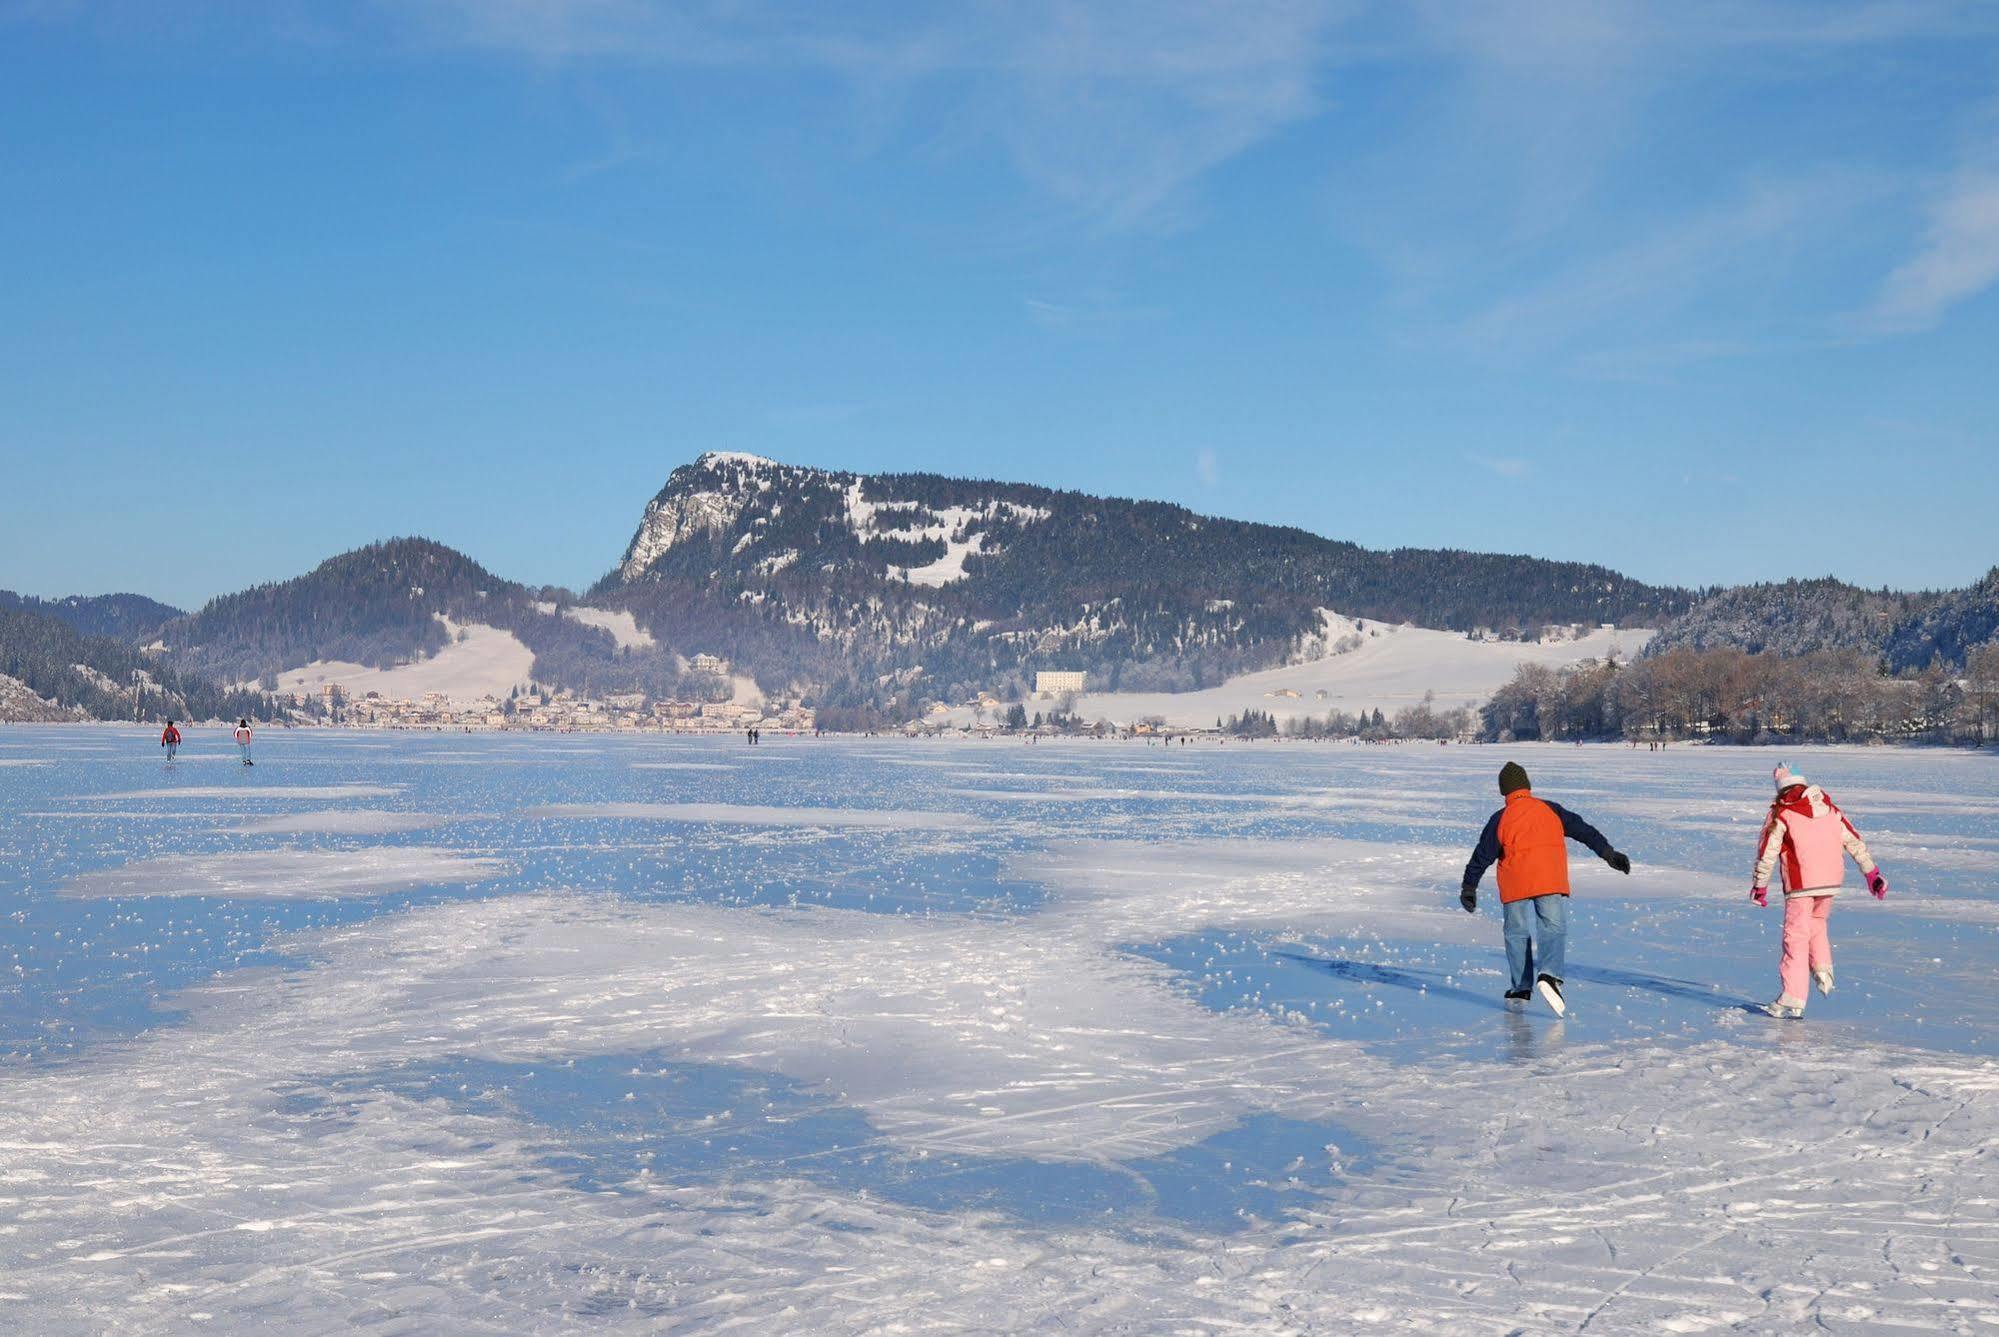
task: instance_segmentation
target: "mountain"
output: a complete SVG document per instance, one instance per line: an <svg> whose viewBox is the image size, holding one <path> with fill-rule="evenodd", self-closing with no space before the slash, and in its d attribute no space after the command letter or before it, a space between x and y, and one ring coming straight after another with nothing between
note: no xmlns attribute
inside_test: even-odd
<svg viewBox="0 0 1999 1337"><path fill-rule="evenodd" d="M274 683L278 675L303 666L332 663L384 670L437 656L467 627L494 628L532 651L534 678L588 690L671 690L680 666L663 652L635 653L621 648L613 632L579 618L571 595L558 589L533 590L494 575L468 557L439 543L419 538L398 538L337 555L304 575L217 598L196 612L171 621L159 632L164 662L229 681Z"/></svg>
<svg viewBox="0 0 1999 1337"><path fill-rule="evenodd" d="M181 610L142 595L128 593L43 599L0 589L0 607L17 609L53 616L85 635L104 637L125 642L143 642L168 621L182 615Z"/></svg>
<svg viewBox="0 0 1999 1337"><path fill-rule="evenodd" d="M228 692L205 678L163 666L126 643L84 634L59 617L22 607L0 607L0 718L21 720L154 718L162 715L201 719L240 715L267 717L264 701L253 694Z"/></svg>
<svg viewBox="0 0 1999 1337"><path fill-rule="evenodd" d="M1681 648L1706 650L1726 647L1794 656L1824 651L1861 650L1880 659L1893 671L1922 669L1934 661L1961 667L1969 650L1999 634L1999 567L1975 584L1957 591L1916 593L1866 590L1828 578L1747 585L1714 591L1664 627L1646 648L1649 656Z"/></svg>
<svg viewBox="0 0 1999 1337"><path fill-rule="evenodd" d="M1329 609L1346 616L1444 629L1522 634L1550 624L1658 626L1692 604L1688 591L1644 585L1599 566L1449 550L1373 551L1296 529L1207 517L1175 505L1099 497L1021 484L917 474L869 476L790 465L742 454L711 453L675 470L648 506L620 564L591 590L592 602L629 611L654 634L684 651L722 654L765 682L833 684L832 700L878 697L888 685L922 680L931 695L954 696L1046 668L1086 669L1108 690L1185 690L1298 657L1325 636Z"/></svg>

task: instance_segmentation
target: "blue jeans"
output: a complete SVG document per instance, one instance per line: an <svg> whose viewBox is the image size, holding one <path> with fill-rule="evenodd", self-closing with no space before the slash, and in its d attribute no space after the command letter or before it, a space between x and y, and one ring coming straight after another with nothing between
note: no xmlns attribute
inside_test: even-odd
<svg viewBox="0 0 1999 1337"><path fill-rule="evenodd" d="M1568 903L1568 896L1545 895L1504 904L1504 940L1512 981L1511 990L1518 992L1532 991L1538 974L1547 974L1559 980L1564 977Z"/></svg>

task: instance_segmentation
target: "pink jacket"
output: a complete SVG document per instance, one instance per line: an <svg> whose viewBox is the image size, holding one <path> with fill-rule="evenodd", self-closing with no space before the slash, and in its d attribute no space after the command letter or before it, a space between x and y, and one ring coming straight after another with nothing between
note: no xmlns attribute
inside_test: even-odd
<svg viewBox="0 0 1999 1337"><path fill-rule="evenodd" d="M1753 885L1768 886L1773 873L1781 867L1783 892L1787 895L1832 895L1844 883L1844 857L1850 854L1864 874L1871 876L1878 868L1862 838L1844 814L1816 784L1786 790L1773 804L1760 841Z"/></svg>

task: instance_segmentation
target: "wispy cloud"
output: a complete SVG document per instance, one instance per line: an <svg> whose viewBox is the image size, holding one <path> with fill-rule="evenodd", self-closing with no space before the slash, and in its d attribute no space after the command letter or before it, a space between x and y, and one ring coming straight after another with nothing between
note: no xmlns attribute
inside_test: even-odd
<svg viewBox="0 0 1999 1337"><path fill-rule="evenodd" d="M1531 472L1531 464L1526 460L1515 457L1488 457L1476 454L1465 457L1469 462L1497 476L1510 479L1517 479L1525 476Z"/></svg>
<svg viewBox="0 0 1999 1337"><path fill-rule="evenodd" d="M1201 448L1197 453L1195 461L1195 470L1197 478L1203 486L1211 488L1217 485L1219 478L1219 466L1216 452L1210 448Z"/></svg>
<svg viewBox="0 0 1999 1337"><path fill-rule="evenodd" d="M913 91L934 90L947 104L948 126L925 128L940 142L997 144L1024 180L1099 225L1123 227L1171 216L1197 178L1322 107L1317 88L1328 37L1354 8L1353 0L1249 0L1218 6L1199 0L1018 0L929 7L793 4L756 0L655 3L645 0L378 0L424 42L505 52L554 66L595 60L645 65L804 69L840 78L869 108L894 103Z"/></svg>
<svg viewBox="0 0 1999 1337"><path fill-rule="evenodd" d="M1928 225L1918 252L1888 274L1871 313L1870 325L1884 333L1908 333L1930 328L1939 323L1950 308L1986 291L1999 281L1999 167L1978 166L1960 169L1937 193L1930 207Z"/></svg>
<svg viewBox="0 0 1999 1337"><path fill-rule="evenodd" d="M1343 229L1383 266L1391 310L1410 335L1492 357L1540 361L1592 376L1650 380L1702 362L1852 340L1851 310L1873 296L1861 249L1882 247L1916 201L1923 170L1903 154L1884 158L1801 112L1800 95L1846 86L1863 98L1874 81L1928 67L1938 52L1999 38L1999 5L1967 0L1843 3L1838 0L1487 0L1413 0L1393 59L1435 73L1424 102L1398 141L1359 165L1360 184L1342 181L1334 198ZM1915 325L1989 282L1998 246L1989 181L1962 172L1937 202L1927 242L1885 291L1868 337ZM1756 134L1739 145L1727 139L1729 102L1782 113L1750 118ZM1713 135L1690 168L1688 138Z"/></svg>
<svg viewBox="0 0 1999 1337"><path fill-rule="evenodd" d="M1855 174L1835 174L1795 180L1755 182L1732 200L1667 222L1626 245L1555 270L1552 274L1481 309L1464 321L1459 329L1467 345L1487 354L1540 353L1586 338L1625 341L1656 330L1665 318L1714 296L1717 285L1755 288L1754 275L1772 246L1794 252L1805 247L1845 215L1887 188L1880 178ZM1678 346L1712 355L1740 342L1736 340L1675 340Z"/></svg>
<svg viewBox="0 0 1999 1337"><path fill-rule="evenodd" d="M1056 300L1038 297L1026 297L1022 304L1034 323L1046 329L1078 331L1103 330L1157 319L1164 313L1157 307L1130 305L1115 299L1094 300L1078 299Z"/></svg>

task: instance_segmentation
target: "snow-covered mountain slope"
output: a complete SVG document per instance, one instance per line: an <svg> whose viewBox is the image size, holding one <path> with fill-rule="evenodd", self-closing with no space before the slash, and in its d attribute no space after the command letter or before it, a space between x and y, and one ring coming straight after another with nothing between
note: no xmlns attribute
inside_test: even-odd
<svg viewBox="0 0 1999 1337"><path fill-rule="evenodd" d="M20 679L0 673L0 722L15 723L27 722L38 723L78 719L78 713L63 707L36 692Z"/></svg>
<svg viewBox="0 0 1999 1337"><path fill-rule="evenodd" d="M171 622L162 633L162 658L236 681L274 683L287 692L338 684L355 696L375 689L392 698L419 700L427 691L442 691L457 701L499 695L530 678L583 690L673 691L682 670L629 610L578 605L563 590L531 589L493 574L461 553L426 539L396 539L336 556L305 575L219 598L196 613ZM456 640L461 627L473 629L463 644Z"/></svg>
<svg viewBox="0 0 1999 1337"><path fill-rule="evenodd" d="M1298 530L1200 516L1181 507L926 474L867 476L732 454L708 454L676 470L650 504L616 568L593 591L594 602L626 609L670 645L720 654L758 673L836 686L858 699L895 691L952 700L978 688L1017 693L1039 668L1082 668L1117 689L1178 692L1308 656L1325 635L1320 610L1331 606L1357 617L1452 631L1487 628L1533 633L1550 624L1654 625L1690 603L1686 592L1635 583L1603 568L1520 557L1437 550L1375 552Z"/></svg>

